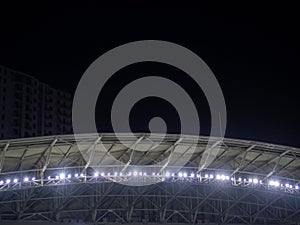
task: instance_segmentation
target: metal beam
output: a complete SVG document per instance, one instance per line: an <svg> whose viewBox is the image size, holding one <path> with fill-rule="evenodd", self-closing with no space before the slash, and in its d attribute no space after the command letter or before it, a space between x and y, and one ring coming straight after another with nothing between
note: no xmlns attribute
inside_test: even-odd
<svg viewBox="0 0 300 225"><path fill-rule="evenodd" d="M7 151L10 144L11 143L7 142L4 148L1 152L0 159L0 172L1 174L4 165L5 155L6 151Z"/></svg>

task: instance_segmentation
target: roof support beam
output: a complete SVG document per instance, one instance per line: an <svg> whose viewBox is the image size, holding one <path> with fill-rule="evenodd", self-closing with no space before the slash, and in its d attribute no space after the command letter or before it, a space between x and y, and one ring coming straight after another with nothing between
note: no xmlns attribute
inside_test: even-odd
<svg viewBox="0 0 300 225"><path fill-rule="evenodd" d="M0 172L1 174L4 165L5 155L6 152L10 144L11 143L7 142L4 148L1 152L0 159Z"/></svg>
<svg viewBox="0 0 300 225"><path fill-rule="evenodd" d="M94 156L95 151L95 147L99 142L102 138L102 136L101 136L97 138L92 145L88 148L87 153L88 155L89 153L89 158L85 165L84 170L85 172L86 170L89 166L92 161L92 160Z"/></svg>
<svg viewBox="0 0 300 225"><path fill-rule="evenodd" d="M241 169L242 169L242 168L244 165L245 160L248 153L250 151L255 147L255 145L251 145L253 146L248 147L244 153L242 160L239 166L238 167L232 174L233 175Z"/></svg>
<svg viewBox="0 0 300 225"><path fill-rule="evenodd" d="M172 148L171 153L170 153L168 158L166 162L162 167L159 172L161 172L167 167L170 162L174 152L177 146L182 140L182 138L179 138L174 144L174 145L169 148Z"/></svg>
<svg viewBox="0 0 300 225"><path fill-rule="evenodd" d="M198 172L200 172L208 166L207 164L207 160L208 160L212 153L212 152L216 146L217 147L221 142L222 144L222 140L220 140L216 142L211 146L207 149L205 151L203 154L204 155L206 154L204 161L204 163L202 166L201 163L202 160L201 159L198 167Z"/></svg>
<svg viewBox="0 0 300 225"><path fill-rule="evenodd" d="M124 166L122 170L120 171L123 172L124 172L129 165L130 167L131 161L132 163L132 158L137 144L141 141L142 141L144 137L143 136L138 139L136 141L131 147L127 149L125 153L118 159L119 161L122 157L123 158L124 155L126 155L126 153L130 151L131 148L132 150L132 151L130 155L130 157L126 164Z"/></svg>

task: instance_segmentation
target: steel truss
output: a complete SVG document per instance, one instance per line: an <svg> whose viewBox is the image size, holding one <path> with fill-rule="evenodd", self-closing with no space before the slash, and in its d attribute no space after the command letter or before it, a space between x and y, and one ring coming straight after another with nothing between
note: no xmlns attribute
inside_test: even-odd
<svg viewBox="0 0 300 225"><path fill-rule="evenodd" d="M46 186L32 189L14 190L0 193L0 207L1 221L49 221L53 222L78 221L88 224L101 224L109 222L126 223L136 223L175 224L181 223L186 224L212 223L221 224L236 224L240 223L247 224L299 224L300 218L300 208L300 197L276 191L270 191L237 187L233 188L224 184L195 184L187 182L164 182L146 186L137 187L125 186L112 182L104 182L102 183L91 183L54 186Z"/></svg>

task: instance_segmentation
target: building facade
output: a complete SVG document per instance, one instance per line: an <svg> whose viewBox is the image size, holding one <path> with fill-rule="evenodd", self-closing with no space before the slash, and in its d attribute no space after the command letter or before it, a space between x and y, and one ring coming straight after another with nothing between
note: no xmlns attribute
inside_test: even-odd
<svg viewBox="0 0 300 225"><path fill-rule="evenodd" d="M18 138L60 134L67 134L72 133L71 112L72 99L70 94L60 90L55 89L44 83L40 82L32 76L1 66L0 67L0 139Z"/></svg>

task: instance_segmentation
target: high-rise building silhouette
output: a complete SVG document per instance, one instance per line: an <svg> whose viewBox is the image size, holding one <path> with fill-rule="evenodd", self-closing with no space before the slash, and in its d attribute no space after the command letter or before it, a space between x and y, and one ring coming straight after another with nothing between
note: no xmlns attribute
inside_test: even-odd
<svg viewBox="0 0 300 225"><path fill-rule="evenodd" d="M72 100L70 94L60 90L55 89L29 75L1 66L0 67L0 139L28 137L49 135L62 134L67 134L72 132L71 117L71 108Z"/></svg>

